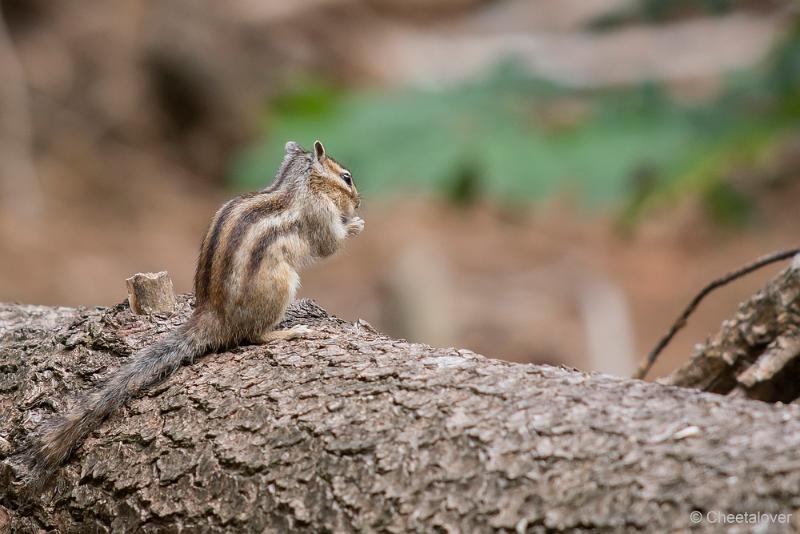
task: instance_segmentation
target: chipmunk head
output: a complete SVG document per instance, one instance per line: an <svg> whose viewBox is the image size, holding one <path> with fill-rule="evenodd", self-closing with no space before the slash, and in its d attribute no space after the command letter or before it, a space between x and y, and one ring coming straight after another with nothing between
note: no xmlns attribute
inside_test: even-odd
<svg viewBox="0 0 800 534"><path fill-rule="evenodd" d="M311 191L329 197L344 215L351 215L360 204L360 197L350 172L334 159L326 154L325 149L321 142L317 140L311 152L307 153L311 160L308 178ZM289 142L286 146L287 155L291 151L305 151L293 142Z"/></svg>

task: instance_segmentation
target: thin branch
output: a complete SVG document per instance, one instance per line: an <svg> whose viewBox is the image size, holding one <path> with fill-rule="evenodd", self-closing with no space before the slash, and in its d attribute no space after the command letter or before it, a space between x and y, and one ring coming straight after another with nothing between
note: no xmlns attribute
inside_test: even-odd
<svg viewBox="0 0 800 534"><path fill-rule="evenodd" d="M800 247L776 252L758 259L707 284L691 301L668 331L642 362L633 377L643 380L654 364L658 356L670 342L675 335L685 326L689 317L705 297L714 290L750 273L770 264L789 259L800 254Z"/></svg>

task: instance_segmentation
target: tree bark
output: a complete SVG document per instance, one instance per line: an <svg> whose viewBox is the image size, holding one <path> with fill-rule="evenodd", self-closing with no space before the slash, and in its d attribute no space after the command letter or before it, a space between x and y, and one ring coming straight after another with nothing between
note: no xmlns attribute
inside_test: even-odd
<svg viewBox="0 0 800 534"><path fill-rule="evenodd" d="M173 315L135 316L125 303L112 308L76 309L0 304L0 531L31 532L53 529L64 532L208 532L499 531L622 530L663 531L693 527L690 512L794 514L794 522L766 524L769 532L794 530L800 517L800 407L777 405L556 367L505 363L458 349L439 349L384 337L364 322L349 323L330 316L309 300L292 306L286 324L308 324L319 337L237 348L200 359L112 416L78 448L45 493L29 497L15 481L20 472L9 457L43 418L64 410L73 395L97 385L129 355L187 318L191 301L182 296ZM723 530L716 514L697 523L699 530Z"/></svg>
<svg viewBox="0 0 800 534"><path fill-rule="evenodd" d="M719 332L697 347L693 356L686 364L658 382L663 384L693 388L716 393L751 398L771 402L796 402L800 396L800 289L800 256L796 256L789 267L783 271L752 297L741 304L735 316L723 322Z"/></svg>

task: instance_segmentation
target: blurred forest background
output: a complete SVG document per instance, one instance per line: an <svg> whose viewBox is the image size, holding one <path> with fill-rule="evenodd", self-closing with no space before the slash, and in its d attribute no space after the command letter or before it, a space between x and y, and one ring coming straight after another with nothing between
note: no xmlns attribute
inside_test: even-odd
<svg viewBox="0 0 800 534"><path fill-rule="evenodd" d="M47 304L112 305L125 299L124 279L137 271L169 270L179 292L190 292L197 248L214 209L236 192L261 188L271 180L287 139L309 146L320 137L330 153L350 167L362 194L366 231L335 258L306 272L302 292L342 318L363 318L389 334L443 346L456 345L508 360L555 363L628 375L696 290L709 280L764 253L797 244L800 183L800 12L791 0L140 0L0 0L0 300ZM654 375L675 367L778 268L745 279L711 297L668 350Z"/></svg>

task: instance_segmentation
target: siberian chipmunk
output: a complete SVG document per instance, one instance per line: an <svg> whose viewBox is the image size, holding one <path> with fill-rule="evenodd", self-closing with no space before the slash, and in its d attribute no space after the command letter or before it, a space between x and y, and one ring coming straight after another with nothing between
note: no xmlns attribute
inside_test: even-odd
<svg viewBox="0 0 800 534"><path fill-rule="evenodd" d="M259 192L245 194L231 200L221 207L213 218L200 250L195 277L196 308L187 322L159 341L137 353L99 389L80 399L69 412L44 423L27 454L33 483L45 482L68 457L82 439L128 399L169 376L181 366L206 353L245 343L263 343L273 339L286 339L305 334L309 330L302 326L283 331L272 330L281 320L299 285L299 271L306 266L337 251L348 237L356 236L364 229L364 221L354 213L361 200L350 172L326 154L322 144L318 140L310 153L292 141L285 144L285 156L272 184Z"/></svg>

